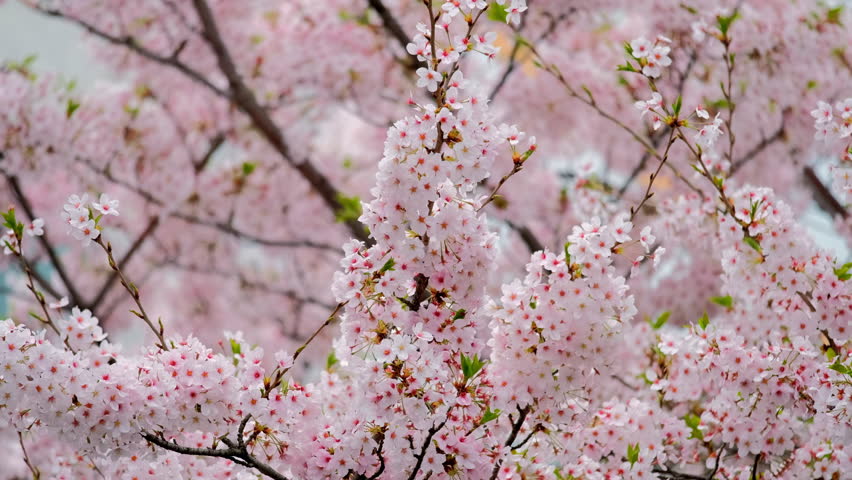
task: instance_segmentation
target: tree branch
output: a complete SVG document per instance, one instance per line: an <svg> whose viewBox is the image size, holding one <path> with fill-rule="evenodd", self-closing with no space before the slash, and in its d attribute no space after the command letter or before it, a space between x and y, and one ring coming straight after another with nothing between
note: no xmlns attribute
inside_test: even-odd
<svg viewBox="0 0 852 480"><path fill-rule="evenodd" d="M420 67L427 67L426 63L418 60L416 56L408 54L407 50L407 46L412 40L393 15L382 2L382 0L368 0L369 6L378 14L387 33L397 41L407 56L406 59L405 67L411 70L414 70Z"/></svg>
<svg viewBox="0 0 852 480"><path fill-rule="evenodd" d="M130 261L140 249L145 240L153 233L160 223L160 217L151 217L145 229L136 239L122 258L118 263L118 268L125 270ZM118 269L113 271L98 291L97 297L89 303L88 308L94 312L100 306L104 299L115 284L119 277Z"/></svg>
<svg viewBox="0 0 852 480"><path fill-rule="evenodd" d="M291 167L297 170L320 196L329 208L334 212L341 210L340 193L322 173L307 159L296 161L281 131L242 79L222 38L210 7L205 0L192 0L203 28L203 35L216 57L220 69L228 80L231 92L231 97L236 106L251 119L258 130ZM345 222L354 237L368 244L373 242L364 228L357 220L349 220Z"/></svg>
<svg viewBox="0 0 852 480"><path fill-rule="evenodd" d="M845 218L848 216L847 210L834 196L828 187L823 184L811 166L804 167L804 174L805 180L811 189L815 200L821 208L830 214L835 215L839 215Z"/></svg>
<svg viewBox="0 0 852 480"><path fill-rule="evenodd" d="M532 408L529 404L525 408L518 407L519 415L517 419L513 424L512 429L504 445L510 448L515 441L518 435L520 430L524 423L527 416L530 412ZM502 459L497 461L490 475L490 480L495 480L499 473L500 468L502 464Z"/></svg>
<svg viewBox="0 0 852 480"><path fill-rule="evenodd" d="M416 460L414 468L408 478L408 480L415 480L419 472L428 449L434 436L439 430L443 428L447 421L445 420L437 425L433 425L429 430L419 453L415 456Z"/></svg>
<svg viewBox="0 0 852 480"><path fill-rule="evenodd" d="M177 59L182 48L180 47L167 57L138 44L132 36L118 36L112 35L81 19L68 16L58 10L42 8L36 5L29 5L35 10L48 16L64 19L81 26L89 33L110 43L125 47L145 58L177 70L196 82L204 86L223 98L231 100L229 94L209 81L205 76Z"/></svg>

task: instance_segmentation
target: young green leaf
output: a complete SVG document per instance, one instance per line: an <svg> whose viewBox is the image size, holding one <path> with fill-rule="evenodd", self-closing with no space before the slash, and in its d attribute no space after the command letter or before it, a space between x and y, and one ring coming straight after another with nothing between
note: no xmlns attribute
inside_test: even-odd
<svg viewBox="0 0 852 480"><path fill-rule="evenodd" d="M653 329L657 330L661 328L667 321L671 314L671 311L665 311L658 316L656 320L652 321L651 322L649 318L649 322Z"/></svg>
<svg viewBox="0 0 852 480"><path fill-rule="evenodd" d="M754 238L749 236L745 236L747 237L744 237L744 242L750 247L756 251L762 254L762 249L760 243Z"/></svg>
<svg viewBox="0 0 852 480"><path fill-rule="evenodd" d="M640 449L638 443L634 444L628 444L627 451L627 455L626 457L628 462L630 462L632 468L635 463L639 460L639 455Z"/></svg>
<svg viewBox="0 0 852 480"><path fill-rule="evenodd" d="M473 357L469 357L461 353L461 365L463 374L466 380L469 380L475 376L482 369L485 364L478 356L476 353Z"/></svg>
<svg viewBox="0 0 852 480"><path fill-rule="evenodd" d="M698 324L702 330L706 330L706 329L709 324L709 318L707 312L705 311L703 315L698 320Z"/></svg>
<svg viewBox="0 0 852 480"><path fill-rule="evenodd" d="M394 270L395 262L394 258L390 257L381 268L379 272L384 273L388 271L392 271Z"/></svg>
<svg viewBox="0 0 852 480"><path fill-rule="evenodd" d="M729 295L727 296L719 296L711 297L711 301L716 304L728 308L732 307L733 303L733 298Z"/></svg>

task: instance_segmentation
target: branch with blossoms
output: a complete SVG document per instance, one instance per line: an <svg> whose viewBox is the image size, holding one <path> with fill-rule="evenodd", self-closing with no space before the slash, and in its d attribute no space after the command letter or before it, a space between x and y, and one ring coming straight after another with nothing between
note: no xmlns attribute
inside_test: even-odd
<svg viewBox="0 0 852 480"><path fill-rule="evenodd" d="M131 310L131 312L145 323L158 339L158 349L169 350L164 334L164 328L161 320L156 327L149 317L141 301L141 295L138 288L126 278L119 263L114 259L112 245L107 241L105 242L101 232L103 228L101 221L105 217L118 216L119 201L112 199L106 194L101 194L98 202L93 201L89 205L88 194L70 196L63 210L63 217L69 226L69 233L82 242L83 247L87 246L93 241L103 249L107 256L109 266L117 276L120 283L128 293L135 303L138 310Z"/></svg>
<svg viewBox="0 0 852 480"><path fill-rule="evenodd" d="M23 253L24 243L24 233L25 229L28 236L35 237L43 234L43 220L39 218L34 219L26 228L16 217L14 208L10 208L7 212L0 214L3 220L2 227L7 229L6 233L0 238L3 242L4 254L11 254L15 256L22 268L27 279L27 287L38 303L41 309L41 315L30 312L30 315L44 325L50 328L59 338L63 340L68 349L73 352L74 350L69 342L68 337L63 335L56 323L53 319L47 302L43 293L37 288L33 270Z"/></svg>

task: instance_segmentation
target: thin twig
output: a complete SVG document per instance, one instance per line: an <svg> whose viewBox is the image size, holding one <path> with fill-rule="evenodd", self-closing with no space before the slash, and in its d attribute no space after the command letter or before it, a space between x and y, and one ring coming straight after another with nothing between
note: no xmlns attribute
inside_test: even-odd
<svg viewBox="0 0 852 480"><path fill-rule="evenodd" d="M115 260L112 251L112 245L108 242L104 243L103 235L99 235L94 242L101 246L107 255L108 259L109 265L118 276L121 284L128 292L135 303L139 311L132 311L132 313L144 321L157 338L159 342L158 347L163 350L169 350L167 343L165 340L162 322L159 322L159 328L155 326L148 316L141 302L141 298L139 290L135 285L127 280L120 267Z"/></svg>
<svg viewBox="0 0 852 480"><path fill-rule="evenodd" d="M420 452L414 457L417 459L414 467L407 480L415 480L420 470L422 463L431 444L432 439L437 432L442 429L447 422L447 420L445 420L437 425L430 427L427 433L427 435L422 445Z"/></svg>
<svg viewBox="0 0 852 480"><path fill-rule="evenodd" d="M518 406L519 415L517 419L513 424L512 429L507 439L504 443L504 445L511 448L512 445L515 441L520 430L524 423L527 416L532 409L530 405L528 405L523 408ZM492 470L489 480L495 480L499 473L500 468L502 464L502 459L497 461L497 462Z"/></svg>
<svg viewBox="0 0 852 480"><path fill-rule="evenodd" d="M130 261L140 249L147 238L152 234L159 224L160 218L155 216L150 219L145 229L136 239L122 258L118 263L119 269L126 269ZM113 270L113 272L101 286L95 299L90 302L87 308L95 312L103 301L118 279L118 270Z"/></svg>

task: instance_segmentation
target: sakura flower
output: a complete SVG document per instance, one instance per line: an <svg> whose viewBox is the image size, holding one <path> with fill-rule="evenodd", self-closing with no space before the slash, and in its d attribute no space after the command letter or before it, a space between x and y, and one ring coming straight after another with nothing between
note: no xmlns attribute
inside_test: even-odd
<svg viewBox="0 0 852 480"><path fill-rule="evenodd" d="M645 249L649 251L651 246L656 240L655 236L652 234L650 226L646 226L641 230L639 238L640 242Z"/></svg>
<svg viewBox="0 0 852 480"><path fill-rule="evenodd" d="M632 50L632 55L636 58L643 58L648 57L651 53L653 46L645 37L639 37L630 42L630 46Z"/></svg>
<svg viewBox="0 0 852 480"><path fill-rule="evenodd" d="M475 36L476 43L478 51L490 57L499 51L499 47L495 47L494 43L497 37L496 32L487 32ZM458 71L457 74L462 72Z"/></svg>
<svg viewBox="0 0 852 480"><path fill-rule="evenodd" d="M73 236L77 239L83 241L83 246L88 246L91 242L99 236L100 232L96 227L94 220L88 220L72 232Z"/></svg>
<svg viewBox="0 0 852 480"><path fill-rule="evenodd" d="M634 103L635 107L640 110L640 118L643 118L646 114L650 113L654 113L655 110L661 108L662 104L662 98L661 94L657 92L653 92L650 100L644 101L638 101Z"/></svg>
<svg viewBox="0 0 852 480"><path fill-rule="evenodd" d="M700 118L707 120L710 119L709 114L703 105L698 105L695 110L696 115Z"/></svg>
<svg viewBox="0 0 852 480"><path fill-rule="evenodd" d="M608 231L612 237L613 241L619 243L623 243L629 241L630 239L629 233L633 227L632 223L629 220L629 214L623 213L616 216L613 220Z"/></svg>
<svg viewBox="0 0 852 480"><path fill-rule="evenodd" d="M437 56L441 61L442 64L451 64L459 60L460 56L459 52L454 46L449 46L444 48L437 52Z"/></svg>
<svg viewBox="0 0 852 480"><path fill-rule="evenodd" d="M422 322L418 322L415 326L413 330L414 336L418 339L428 343L433 339L432 334L427 331L423 331L424 325Z"/></svg>
<svg viewBox="0 0 852 480"><path fill-rule="evenodd" d="M119 202L118 200L111 200L109 196L104 192L100 197L99 202L93 202L91 206L104 215L111 215L118 216L119 214L118 210Z"/></svg>
<svg viewBox="0 0 852 480"><path fill-rule="evenodd" d="M44 220L40 218L35 218L31 223L27 225L26 229L26 233L30 236L41 236L44 232L43 228L44 224Z"/></svg>
<svg viewBox="0 0 852 480"><path fill-rule="evenodd" d="M9 255L13 253L17 248L17 238L13 230L8 230L4 235L0 237L0 241L4 247L4 254Z"/></svg>
<svg viewBox="0 0 852 480"><path fill-rule="evenodd" d="M823 101L819 101L816 109L812 110L810 113L816 120L817 125L826 124L831 122L833 118L833 114L831 105Z"/></svg>
<svg viewBox="0 0 852 480"><path fill-rule="evenodd" d="M718 112L713 122L713 123L706 125L699 130L694 137L696 143L705 149L712 147L722 133L721 126L723 122Z"/></svg>
<svg viewBox="0 0 852 480"><path fill-rule="evenodd" d="M672 61L668 54L672 48L663 45L659 45L654 47L649 58L654 60L659 66L666 67L671 65Z"/></svg>
<svg viewBox="0 0 852 480"><path fill-rule="evenodd" d="M842 119L847 119L852 118L852 96L842 101L837 102L835 106L839 114Z"/></svg>
<svg viewBox="0 0 852 480"><path fill-rule="evenodd" d="M426 37L421 34L414 37L414 42L410 43L406 46L406 50L409 54L417 56L418 59L422 61L426 59L431 53L429 49L429 43Z"/></svg>
<svg viewBox="0 0 852 480"><path fill-rule="evenodd" d="M442 5L442 9L447 14L452 17L457 15L460 11L461 0L448 0Z"/></svg>
<svg viewBox="0 0 852 480"><path fill-rule="evenodd" d="M81 209L85 209L88 202L88 194L84 194L80 196L73 194L69 196L64 207L63 207L66 212L72 212L77 211Z"/></svg>
<svg viewBox="0 0 852 480"><path fill-rule="evenodd" d="M512 0L512 4L507 10L507 24L511 24L518 25L520 22L520 17L523 12L527 10L526 0Z"/></svg>
<svg viewBox="0 0 852 480"><path fill-rule="evenodd" d="M281 369L288 369L292 367L294 363L293 356L283 351L280 351L275 353L274 357L276 362L276 366Z"/></svg>
<svg viewBox="0 0 852 480"><path fill-rule="evenodd" d="M67 296L63 296L62 298L55 302L52 302L48 304L49 308L54 309L60 309L68 305L69 304L69 300Z"/></svg>
<svg viewBox="0 0 852 480"><path fill-rule="evenodd" d="M422 67L416 70L416 74L418 75L417 86L420 88L426 88L430 92L434 92L438 89L438 84L441 78L441 74L433 70Z"/></svg>
<svg viewBox="0 0 852 480"><path fill-rule="evenodd" d="M658 267L662 257L666 250L664 247L660 246L654 252L651 256L653 259L653 267L656 268Z"/></svg>

